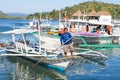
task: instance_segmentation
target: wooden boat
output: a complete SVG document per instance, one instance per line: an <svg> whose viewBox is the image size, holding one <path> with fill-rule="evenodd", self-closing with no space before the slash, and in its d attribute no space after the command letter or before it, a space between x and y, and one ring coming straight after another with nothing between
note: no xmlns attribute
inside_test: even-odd
<svg viewBox="0 0 120 80"><path fill-rule="evenodd" d="M25 39L24 33L25 34L26 33L33 32L36 30L30 29L18 29L14 30L1 33L3 34L12 34L13 44L12 45L8 45L6 48L7 53L8 52L10 52L13 54L1 54L0 56L21 56L31 59L35 61L39 61L39 58L33 57L35 56L39 56L41 60L43 61L39 63L43 63L47 66L50 67L54 67L60 70L63 70L64 71L67 67L70 62L71 61L64 61L57 63L52 63L55 62L56 59L58 59L58 54L51 54L47 55L47 51L43 50L41 49L43 48L38 48L42 51L41 52L37 51L33 48L28 45ZM23 38L23 39L22 43L21 41L16 41L15 39L15 35L17 34L21 34ZM50 61L48 62L49 61L45 62L42 60L45 60L46 59ZM42 58L44 59L41 59Z"/></svg>
<svg viewBox="0 0 120 80"><path fill-rule="evenodd" d="M41 42L39 38L38 37L39 41L39 45L41 45L41 46L37 46L37 51L35 47L33 47L29 46L29 42L28 44L25 38L24 34L28 33L37 32L35 31L39 31L41 30L29 29L25 28L27 29L18 29L5 32L0 33L3 34L11 34L12 36L13 44L11 45L6 46L6 51L11 53L5 54L0 54L0 56L19 56L27 58L34 61L37 61L37 63L42 64L50 68L59 69L57 70L65 71L67 67L68 67L70 62L74 59L80 59L81 61L82 57L81 59L81 55L91 56L89 55L93 56L106 57L106 56L99 53L99 54L91 50L85 50L83 51L79 49L76 49L75 53L74 51L74 56L71 57L69 53L67 56L69 57L64 57L63 51L60 48L60 50L58 49L57 51L53 51L49 49L51 47L49 46L48 45L46 49L46 46L42 46L42 43ZM16 34L22 35L23 41L16 41L15 37L17 37L14 35L18 35ZM88 54L91 52L96 53L94 54ZM40 37L40 32L38 36ZM81 51L83 52L80 52Z"/></svg>

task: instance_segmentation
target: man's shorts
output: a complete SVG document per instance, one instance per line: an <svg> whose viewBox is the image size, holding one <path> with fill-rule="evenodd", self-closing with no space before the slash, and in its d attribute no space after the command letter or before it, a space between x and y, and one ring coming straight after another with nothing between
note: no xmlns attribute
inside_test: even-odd
<svg viewBox="0 0 120 80"><path fill-rule="evenodd" d="M74 50L73 45L73 43L72 43L68 45L64 45L63 47L64 53L67 53L68 51L72 52Z"/></svg>

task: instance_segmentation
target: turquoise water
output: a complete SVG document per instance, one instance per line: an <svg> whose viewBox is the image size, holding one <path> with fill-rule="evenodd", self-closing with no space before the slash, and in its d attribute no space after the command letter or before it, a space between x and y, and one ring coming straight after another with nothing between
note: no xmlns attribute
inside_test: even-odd
<svg viewBox="0 0 120 80"><path fill-rule="evenodd" d="M99 51L108 56L108 59L104 60L100 60L98 59L95 61L96 60L86 59L85 60L81 62L82 61L73 61L65 72L61 72L48 68L45 67L41 65L36 65L38 66L32 67L32 66L35 62L30 61L24 58L18 57L0 57L0 80L119 80L120 78L120 49L118 48L112 48L104 49L104 48ZM28 25L29 20L11 19L0 19L0 32L14 29L14 27L17 28L19 28L25 25ZM5 38L10 40L11 42L11 36L9 35L4 35ZM32 38L30 37L26 38L31 41L31 43L35 42L36 41ZM1 51L1 49L0 48L0 53L6 53L5 51ZM57 22L54 23L53 21L52 21L49 23L56 24ZM2 38L0 36L0 43L2 42ZM32 36L30 35L28 34L28 36ZM19 40L19 37L18 38Z"/></svg>

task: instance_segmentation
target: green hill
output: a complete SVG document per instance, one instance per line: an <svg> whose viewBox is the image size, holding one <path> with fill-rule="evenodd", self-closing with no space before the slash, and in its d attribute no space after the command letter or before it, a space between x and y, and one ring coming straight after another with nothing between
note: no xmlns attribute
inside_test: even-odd
<svg viewBox="0 0 120 80"><path fill-rule="evenodd" d="M25 17L15 16L10 16L4 13L0 10L0 18L10 18L19 19L23 19Z"/></svg>
<svg viewBox="0 0 120 80"><path fill-rule="evenodd" d="M98 2L94 1L96 2L88 2L80 3L76 5L70 7L66 7L66 8L60 10L63 17L66 10L68 16L71 17L73 13L74 13L78 10L79 10L83 13L84 13L88 14L90 11L94 9L96 11L103 11L103 10L107 11L111 14L113 18L120 19L120 5L107 3L102 2ZM50 12L42 13L42 18L45 18L46 17L46 13L47 14L49 18L56 19L58 19L58 15L59 11L54 9L54 10ZM39 18L40 17L40 13L34 13L36 14L31 14L27 16L28 20L29 18L33 18L34 15L34 18Z"/></svg>
<svg viewBox="0 0 120 80"><path fill-rule="evenodd" d="M11 18L11 17L7 15L0 10L0 18Z"/></svg>

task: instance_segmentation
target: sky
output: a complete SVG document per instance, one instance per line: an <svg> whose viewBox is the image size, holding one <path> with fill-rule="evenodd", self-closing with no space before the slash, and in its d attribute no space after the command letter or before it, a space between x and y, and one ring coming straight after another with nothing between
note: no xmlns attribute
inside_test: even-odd
<svg viewBox="0 0 120 80"><path fill-rule="evenodd" d="M4 12L5 13L24 13L28 14L38 12L48 12L53 10L54 9L59 10L68 6L73 6L73 5L88 1L94 1L92 0L0 0L0 10ZM97 1L105 2L109 3L118 4L120 5L120 0L94 0Z"/></svg>

